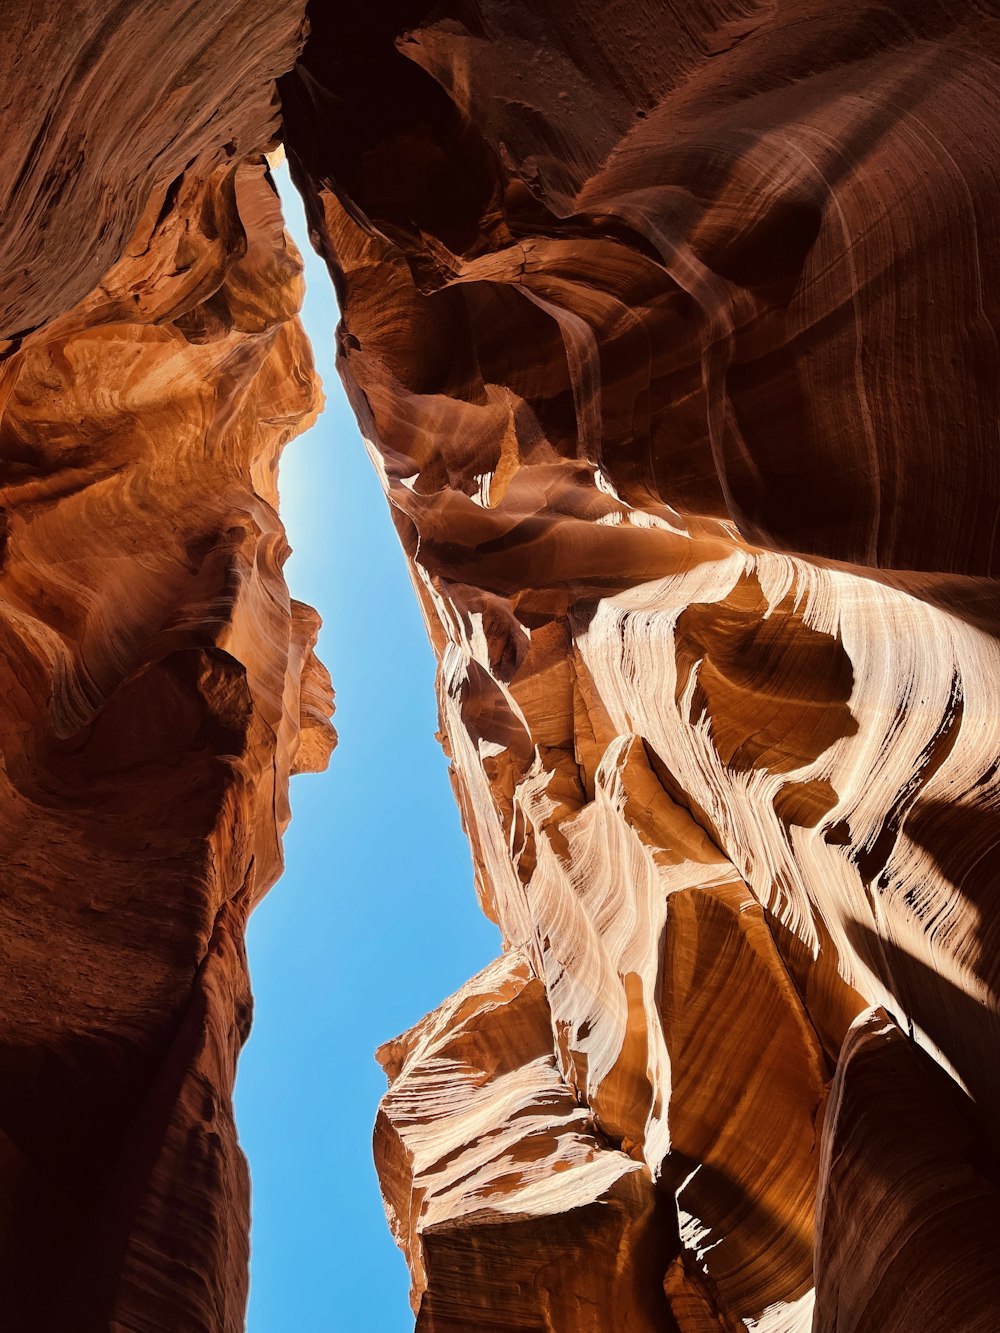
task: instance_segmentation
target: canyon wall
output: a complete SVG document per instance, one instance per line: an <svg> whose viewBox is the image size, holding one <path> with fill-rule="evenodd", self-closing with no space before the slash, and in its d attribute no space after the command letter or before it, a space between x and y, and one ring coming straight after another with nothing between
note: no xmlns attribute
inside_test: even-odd
<svg viewBox="0 0 1000 1333"><path fill-rule="evenodd" d="M276 465L283 444L313 421L322 401L298 310L302 294L301 259L285 237L278 200L260 152L275 142L279 119L273 77L291 65L303 35L300 4L248 3L191 7L159 3L73 5L73 20L51 5L4 5L3 335L0 389L2 767L0 771L0 1016L0 1322L10 1333L242 1329L247 1289L249 1180L233 1123L230 1091L252 1011L242 935L248 911L280 872L289 770L323 766L332 743L330 682L313 655L317 615L289 598L280 570L288 549L276 510Z"/></svg>
<svg viewBox="0 0 1000 1333"><path fill-rule="evenodd" d="M993 5L708 1L686 4L399 0L349 15L313 6L311 34L294 72L281 81L287 153L342 303L338 365L385 487L438 659L440 716L485 912L501 926L505 954L425 1020L379 1052L390 1081L374 1138L388 1216L410 1265L417 1329L571 1332L617 1329L985 1333L1000 1319L997 823L1000 686L997 589L998 431L1000 24Z"/></svg>
<svg viewBox="0 0 1000 1333"><path fill-rule="evenodd" d="M389 500L439 662L439 714L485 911L502 929L504 954L380 1056L390 1080L374 1136L389 1221L408 1258L419 1331L995 1333L1000 1303L1000 1097L997 892L1000 659L997 592L1000 20L994 4L609 0L392 0L361 8L238 0L207 6L81 0L67 16L32 0L4 4L0 378L3 968L0 987L0 1301L10 1329L238 1331L246 1302L248 1179L231 1117L231 1083L252 1013L242 936L247 913L280 872L289 772L322 767L332 746L330 681L313 654L317 617L287 594L274 474L281 449L318 411L321 397L297 313L303 283L263 156L282 137L342 306L338 363Z"/></svg>

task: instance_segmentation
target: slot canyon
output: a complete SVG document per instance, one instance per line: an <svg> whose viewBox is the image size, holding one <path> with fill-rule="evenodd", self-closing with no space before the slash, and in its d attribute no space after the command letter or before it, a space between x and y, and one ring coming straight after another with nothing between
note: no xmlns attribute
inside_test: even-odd
<svg viewBox="0 0 1000 1333"><path fill-rule="evenodd" d="M378 1055L389 1082L373 1132L388 1225L407 1259L417 1333L1000 1333L1000 6L980 0L390 0L354 7L304 0L76 0L66 7L4 0L0 195L0 728L0 1327L18 1333L240 1333L248 1294L250 1181L231 1106L236 1065L253 1013L244 937L248 915L281 874L290 775L335 765L332 680L315 653L319 616L288 592L276 475L282 449L316 420L324 398L301 321L302 259L286 231L270 165L283 151L340 306L336 363L388 502L435 655L440 729L484 912L500 928L502 955Z"/></svg>

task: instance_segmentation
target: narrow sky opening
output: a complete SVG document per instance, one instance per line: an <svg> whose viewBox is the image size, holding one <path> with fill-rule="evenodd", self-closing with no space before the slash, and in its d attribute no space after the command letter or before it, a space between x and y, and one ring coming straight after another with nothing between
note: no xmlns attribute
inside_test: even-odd
<svg viewBox="0 0 1000 1333"><path fill-rule="evenodd" d="M285 571L293 595L315 606L325 621L318 650L334 676L340 741L327 774L296 777L291 784L292 823L285 839L286 872L249 922L248 951L256 1002L254 1029L241 1061L236 1092L237 1123L254 1179L249 1333L404 1333L414 1327L407 1303L408 1275L387 1228L372 1162L371 1131L385 1080L372 1055L377 1045L411 1025L499 953L499 934L477 909L469 854L436 733L435 664L386 503L333 364L333 334L338 315L331 279L309 245L302 206L283 165L276 174L289 230L305 258L307 286L303 317L327 396L327 409L310 433L289 445L281 466L282 513L294 551Z"/></svg>

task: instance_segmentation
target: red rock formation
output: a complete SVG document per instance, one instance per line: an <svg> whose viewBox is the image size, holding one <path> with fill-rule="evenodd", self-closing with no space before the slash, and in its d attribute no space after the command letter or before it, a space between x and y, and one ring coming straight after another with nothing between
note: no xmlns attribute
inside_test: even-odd
<svg viewBox="0 0 1000 1333"><path fill-rule="evenodd" d="M388 1211L412 1271L418 1329L989 1333L997 1324L998 16L992 4L392 0L354 10L314 5L304 52L281 82L286 144L343 305L340 367L379 468L439 657L440 711L484 908L502 926L505 954L413 1030L382 1051L390 1082L375 1140ZM329 682L313 656L314 614L288 599L273 474L279 450L319 406L308 349L295 315L302 294L261 158L277 129L274 77L291 68L303 36L301 3L75 5L72 23L36 5L6 6L0 462L4 490L0 1282L6 1324L18 1329L238 1330L246 1289L247 1179L231 1119L233 1066L251 1014L242 939L245 915L278 871L291 770L320 766L330 752Z"/></svg>
<svg viewBox="0 0 1000 1333"><path fill-rule="evenodd" d="M184 174L206 177L214 166L259 152L273 139L278 122L274 79L290 67L304 35L304 0L218 0L210 6L183 5L174 0L73 0L71 11L29 0L3 0L0 45L5 76L0 113L5 132L0 142L0 227L5 241L0 263L0 338L16 341L82 300L120 257L153 194L168 208Z"/></svg>
<svg viewBox="0 0 1000 1333"><path fill-rule="evenodd" d="M410 1262L418 1329L523 1328L558 1333L631 1327L956 1333L994 1327L1000 1293L993 1247L1000 1096L994 911L1000 658L997 647L997 255L1000 20L991 6L695 3L396 3L347 14L313 8L313 30L295 73L281 82L289 158L341 296L340 368L388 495L440 661L440 713L485 909L501 926L507 955L383 1054L390 1082L375 1141L390 1219Z"/></svg>
<svg viewBox="0 0 1000 1333"><path fill-rule="evenodd" d="M237 4L184 15L178 5L78 6L72 23L54 11L38 26L37 6L8 7L5 134L4 296L8 342L0 370L3 560L0 569L0 688L5 699L0 807L2 972L0 988L0 1323L12 1330L238 1330L244 1325L249 1181L232 1120L231 1085L252 1010L242 938L247 913L278 874L290 769L322 766L331 747L329 678L313 656L317 616L289 598L280 570L288 549L276 510L276 464L283 445L314 419L322 398L297 313L302 294L301 260L288 240L263 159L246 157L272 141L276 124L273 76L293 61L302 17L299 5Z"/></svg>

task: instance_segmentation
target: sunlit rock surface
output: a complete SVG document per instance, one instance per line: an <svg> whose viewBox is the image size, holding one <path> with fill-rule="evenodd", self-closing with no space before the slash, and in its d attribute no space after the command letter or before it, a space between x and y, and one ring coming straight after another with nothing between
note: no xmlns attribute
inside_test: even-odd
<svg viewBox="0 0 1000 1333"><path fill-rule="evenodd" d="M289 773L323 766L333 741L329 679L311 652L318 621L286 592L274 475L279 451L318 411L320 394L297 316L302 279L261 154L283 138L343 306L339 363L389 499L440 664L441 719L484 908L502 927L504 955L380 1055L391 1081L375 1134L388 1218L410 1264L419 1332L996 1333L1000 1305L997 816L1000 661L997 633L1000 23L994 4L536 0L398 0L344 7L292 0L232 0L201 6L84 0L70 8L3 4L0 375L0 678L5 702L0 790L0 1323L15 1330L237 1333L246 1301L248 1185L229 1098L251 1007L242 939L246 914L279 872Z"/></svg>
<svg viewBox="0 0 1000 1333"><path fill-rule="evenodd" d="M993 6L926 3L538 3L444 1L342 9L315 6L304 56L281 85L289 159L341 297L340 367L390 501L438 657L441 720L485 911L501 925L505 956L381 1055L390 1080L375 1139L390 1223L410 1262L418 1329L830 1331L963 1333L998 1328L997 779L1000 697L997 588L998 426L1000 29Z"/></svg>
<svg viewBox="0 0 1000 1333"><path fill-rule="evenodd" d="M276 509L276 465L282 446L314 419L322 399L297 311L302 297L301 260L284 234L277 197L258 151L273 143L278 122L273 76L292 64L300 37L301 7L268 3L191 7L151 5L4 6L3 252L6 353L0 365L0 472L3 554L0 576L0 693L4 699L0 788L0 1325L11 1330L237 1333L243 1326L247 1284L248 1175L232 1122L231 1097L236 1058L252 1016L243 940L246 914L279 873L289 771L323 765L331 747L329 678L312 653L319 618L289 596L280 570L288 550Z"/></svg>

